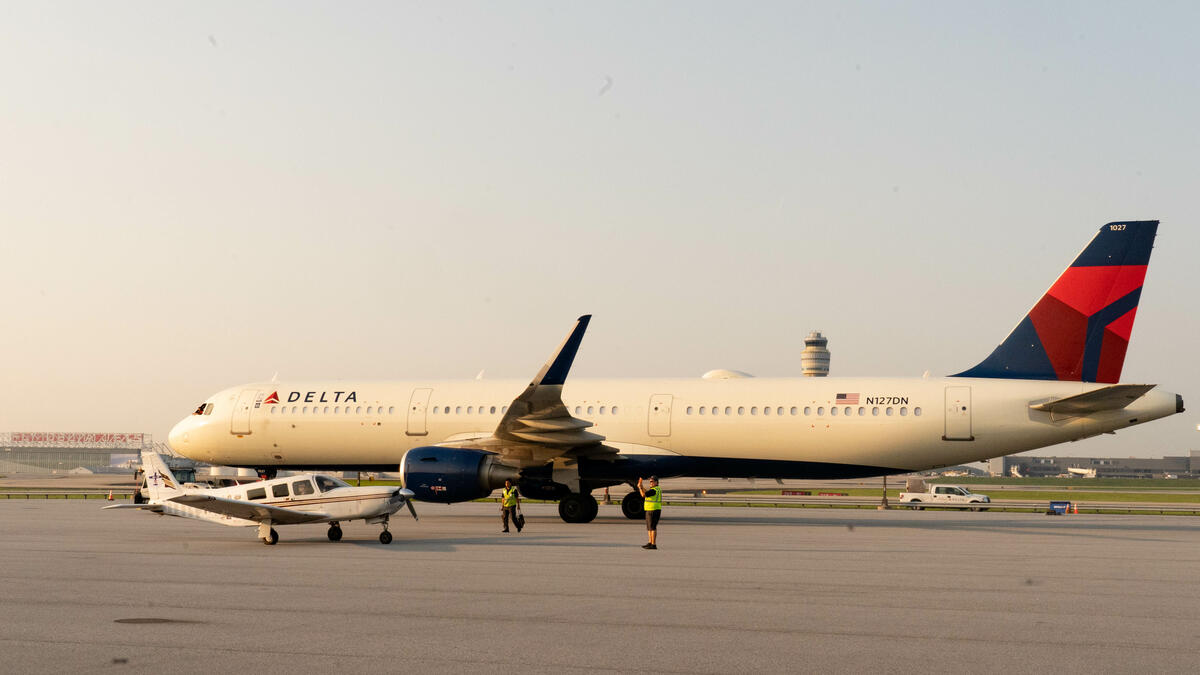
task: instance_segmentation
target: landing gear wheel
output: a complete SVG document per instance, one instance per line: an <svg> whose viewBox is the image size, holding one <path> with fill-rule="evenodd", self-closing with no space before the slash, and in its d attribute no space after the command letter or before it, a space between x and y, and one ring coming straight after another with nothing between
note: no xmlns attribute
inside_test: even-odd
<svg viewBox="0 0 1200 675"><path fill-rule="evenodd" d="M269 536L262 539L263 543L267 545L274 545L278 543L279 539L278 534L272 527L269 532Z"/></svg>
<svg viewBox="0 0 1200 675"><path fill-rule="evenodd" d="M622 513L629 519L634 520L638 520L643 519L645 514L644 507L644 498L636 491L632 491L623 497L621 504Z"/></svg>
<svg viewBox="0 0 1200 675"><path fill-rule="evenodd" d="M385 530L380 533L379 538L380 543L386 545L390 544L392 542L393 538L389 531Z"/></svg>
<svg viewBox="0 0 1200 675"><path fill-rule="evenodd" d="M328 529L327 535L329 540L333 542L341 541L343 534L341 527L337 523L332 523Z"/></svg>
<svg viewBox="0 0 1200 675"><path fill-rule="evenodd" d="M560 500L558 508L560 517L567 523L581 523L592 522L598 513L598 502L589 494L571 494Z"/></svg>

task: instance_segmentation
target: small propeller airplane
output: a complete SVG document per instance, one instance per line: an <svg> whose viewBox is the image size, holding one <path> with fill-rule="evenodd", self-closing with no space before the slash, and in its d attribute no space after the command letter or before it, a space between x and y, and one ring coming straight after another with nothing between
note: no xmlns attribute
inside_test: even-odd
<svg viewBox="0 0 1200 675"><path fill-rule="evenodd" d="M307 473L224 488L205 488L180 484L161 457L155 451L142 451L142 462L147 478L149 501L143 504L121 504L103 507L107 509L134 508L161 514L197 519L229 526L258 526L258 537L267 545L277 544L279 537L273 526L309 523L329 523L327 538L335 542L343 538L340 522L361 519L368 523L383 524L378 540L385 545L393 541L388 526L390 516L406 505L415 520L417 515L411 501L415 494L407 489L395 487L354 487L336 478L323 474Z"/></svg>

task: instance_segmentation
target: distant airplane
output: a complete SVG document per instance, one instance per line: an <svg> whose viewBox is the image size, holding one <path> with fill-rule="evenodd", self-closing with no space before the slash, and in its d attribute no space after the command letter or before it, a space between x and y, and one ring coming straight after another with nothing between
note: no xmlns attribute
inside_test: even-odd
<svg viewBox="0 0 1200 675"><path fill-rule="evenodd" d="M340 381L245 384L216 393L170 432L174 451L198 460L270 471L286 468L399 471L418 500L448 503L479 499L512 478L526 497L559 500L559 515L568 522L590 522L599 510L591 491L650 475L731 478L837 479L906 473L962 464L1112 432L1184 411L1182 397L1148 385L1118 383L1159 221L1126 221L1106 224L1002 344L975 368L943 378L752 378L730 371L713 378L565 380L591 316L582 316L561 346L531 382L495 380L386 382ZM635 491L621 503L626 517L641 517L641 501ZM986 263L1004 254L993 246Z"/></svg>
<svg viewBox="0 0 1200 675"><path fill-rule="evenodd" d="M334 477L321 474L303 474L223 488L204 488L180 485L159 454L148 450L142 452L142 462L150 495L148 503L108 505L105 509L133 508L169 515L191 518L231 526L258 526L258 537L269 545L277 544L279 537L273 526L310 523L329 523L327 535L330 541L339 541L343 537L340 522L361 519L369 523L381 523L383 528L378 540L384 545L391 543L393 537L388 530L389 517L406 505L415 520L417 515L411 503L414 494L410 490L393 487L353 487Z"/></svg>

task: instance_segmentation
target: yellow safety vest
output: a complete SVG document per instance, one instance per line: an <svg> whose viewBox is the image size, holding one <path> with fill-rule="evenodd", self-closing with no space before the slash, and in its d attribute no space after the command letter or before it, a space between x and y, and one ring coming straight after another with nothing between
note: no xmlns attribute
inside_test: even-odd
<svg viewBox="0 0 1200 675"><path fill-rule="evenodd" d="M517 503L517 487L514 486L510 488L506 488L502 490L502 506L507 507L514 507Z"/></svg>
<svg viewBox="0 0 1200 675"><path fill-rule="evenodd" d="M660 511L662 508L662 493L660 487L651 487L646 490L644 506L644 511Z"/></svg>

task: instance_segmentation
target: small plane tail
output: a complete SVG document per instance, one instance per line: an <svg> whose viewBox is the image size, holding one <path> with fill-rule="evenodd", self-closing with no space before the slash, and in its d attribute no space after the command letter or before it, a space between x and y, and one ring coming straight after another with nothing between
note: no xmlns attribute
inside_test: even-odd
<svg viewBox="0 0 1200 675"><path fill-rule="evenodd" d="M169 498L183 493L181 486L161 456L153 450L143 450L141 454L143 469L151 503L157 503Z"/></svg>
<svg viewBox="0 0 1200 675"><path fill-rule="evenodd" d="M1106 224L1005 340L983 362L953 377L1029 379L1114 383L1119 381L1150 256L1159 221L1123 221Z"/></svg>

